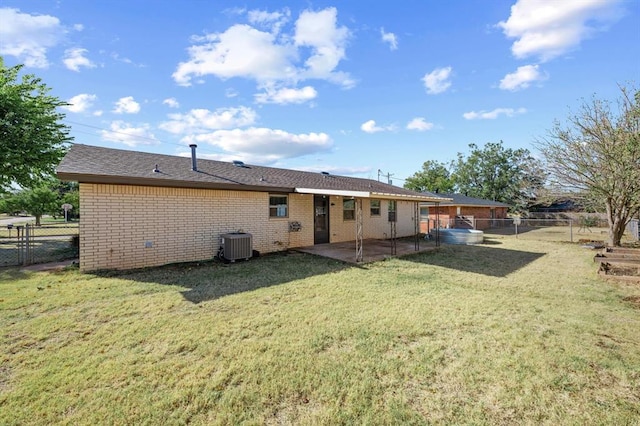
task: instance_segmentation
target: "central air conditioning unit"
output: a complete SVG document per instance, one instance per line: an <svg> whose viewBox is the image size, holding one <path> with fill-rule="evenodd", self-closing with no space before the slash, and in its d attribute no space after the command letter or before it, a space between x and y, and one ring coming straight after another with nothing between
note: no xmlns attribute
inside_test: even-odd
<svg viewBox="0 0 640 426"><path fill-rule="evenodd" d="M252 235L248 233L229 233L227 234L222 234L221 239L219 257L223 258L232 262L242 259L247 260L252 257L253 250L252 247Z"/></svg>

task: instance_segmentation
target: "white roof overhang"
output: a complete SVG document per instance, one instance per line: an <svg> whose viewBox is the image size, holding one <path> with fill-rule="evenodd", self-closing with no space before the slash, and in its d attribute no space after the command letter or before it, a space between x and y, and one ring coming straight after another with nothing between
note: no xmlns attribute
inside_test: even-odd
<svg viewBox="0 0 640 426"><path fill-rule="evenodd" d="M302 188L295 188L294 191L298 193L312 194L323 195L330 195L350 197L366 198L370 198L370 192L362 191L341 190L331 189Z"/></svg>
<svg viewBox="0 0 640 426"><path fill-rule="evenodd" d="M403 200L423 202L433 202L435 203L451 201L449 198L423 196L419 194L414 195L361 191L329 189L307 188L295 188L294 191L298 193L324 195L328 195L348 197L363 198L389 199L398 200Z"/></svg>

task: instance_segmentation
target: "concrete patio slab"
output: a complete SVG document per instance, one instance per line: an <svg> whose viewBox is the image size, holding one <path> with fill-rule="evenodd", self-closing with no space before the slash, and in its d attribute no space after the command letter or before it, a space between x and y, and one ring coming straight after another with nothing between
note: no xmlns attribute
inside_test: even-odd
<svg viewBox="0 0 640 426"><path fill-rule="evenodd" d="M396 253L392 255L392 244L391 240L387 240L367 239L363 241L363 263L373 262L383 260L392 257L398 257L419 252L434 251L438 249L434 242L420 240L418 250L416 250L414 239L403 239L396 240ZM355 241L325 244L319 244L312 246L300 247L293 250L339 260L348 263L356 263Z"/></svg>

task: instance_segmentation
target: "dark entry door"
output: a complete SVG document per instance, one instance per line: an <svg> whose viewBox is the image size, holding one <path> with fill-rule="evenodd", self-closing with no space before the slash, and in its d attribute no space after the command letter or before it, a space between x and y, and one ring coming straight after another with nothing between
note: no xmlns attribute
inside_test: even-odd
<svg viewBox="0 0 640 426"><path fill-rule="evenodd" d="M314 195L314 244L320 244L329 243L329 197L322 195Z"/></svg>

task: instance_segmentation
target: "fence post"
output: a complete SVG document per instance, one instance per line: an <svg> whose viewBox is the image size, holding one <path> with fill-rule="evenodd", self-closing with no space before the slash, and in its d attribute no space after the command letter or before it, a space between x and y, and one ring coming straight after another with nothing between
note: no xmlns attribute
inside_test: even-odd
<svg viewBox="0 0 640 426"><path fill-rule="evenodd" d="M25 226L25 232L24 237L25 235L24 253L23 266L28 266L30 261L30 239L31 227L28 223Z"/></svg>
<svg viewBox="0 0 640 426"><path fill-rule="evenodd" d="M572 227L573 219L569 219L570 231L570 242L573 243L573 236Z"/></svg>

